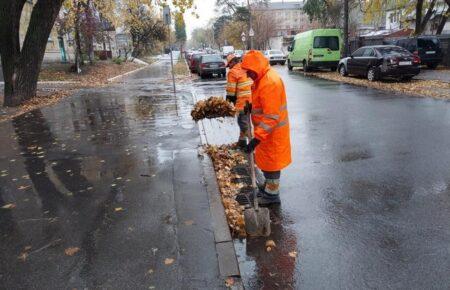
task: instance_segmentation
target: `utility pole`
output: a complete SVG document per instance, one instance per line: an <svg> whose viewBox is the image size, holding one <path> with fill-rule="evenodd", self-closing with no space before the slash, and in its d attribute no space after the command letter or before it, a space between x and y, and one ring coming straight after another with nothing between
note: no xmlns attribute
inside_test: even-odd
<svg viewBox="0 0 450 290"><path fill-rule="evenodd" d="M249 13L249 29L250 45L250 49L253 49L253 40L254 32L252 26L252 15L251 11L250 0L247 0L247 4Z"/></svg>
<svg viewBox="0 0 450 290"><path fill-rule="evenodd" d="M349 5L348 1L350 0L344 0L344 47L344 55L346 58L349 54Z"/></svg>
<svg viewBox="0 0 450 290"><path fill-rule="evenodd" d="M171 68L172 74L173 88L174 94L176 97L176 87L174 71L173 54L171 36L171 20L170 7L168 6L164 6L163 10L164 22L167 26L169 30L168 37L169 35L169 46L170 52Z"/></svg>

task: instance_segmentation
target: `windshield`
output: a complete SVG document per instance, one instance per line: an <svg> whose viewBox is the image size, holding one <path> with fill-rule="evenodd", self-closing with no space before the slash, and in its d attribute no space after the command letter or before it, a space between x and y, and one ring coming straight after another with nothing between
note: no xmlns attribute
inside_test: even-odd
<svg viewBox="0 0 450 290"><path fill-rule="evenodd" d="M411 54L406 49L399 47L383 47L376 49L384 56L392 56L406 54Z"/></svg>
<svg viewBox="0 0 450 290"><path fill-rule="evenodd" d="M438 39L433 38L423 39L419 38L418 41L418 46L423 49L430 50L436 50L438 47Z"/></svg>
<svg viewBox="0 0 450 290"><path fill-rule="evenodd" d="M281 51L277 50L272 50L268 52L271 54L283 54Z"/></svg>
<svg viewBox="0 0 450 290"><path fill-rule="evenodd" d="M222 62L222 60L221 56L217 55L204 55L202 59L203 64L204 63L209 62Z"/></svg>
<svg viewBox="0 0 450 290"><path fill-rule="evenodd" d="M313 48L329 48L329 49L334 51L339 50L339 38L336 36L319 36L314 38L314 43Z"/></svg>

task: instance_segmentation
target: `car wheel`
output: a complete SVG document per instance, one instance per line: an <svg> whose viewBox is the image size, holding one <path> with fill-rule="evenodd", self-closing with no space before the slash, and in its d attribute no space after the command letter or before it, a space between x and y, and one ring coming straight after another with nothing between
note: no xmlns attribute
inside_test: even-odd
<svg viewBox="0 0 450 290"><path fill-rule="evenodd" d="M377 80L378 78L376 69L372 67L372 68L369 69L367 73L367 79L372 82Z"/></svg>
<svg viewBox="0 0 450 290"><path fill-rule="evenodd" d="M279 63L284 66L286 62L284 61L282 62Z"/></svg>
<svg viewBox="0 0 450 290"><path fill-rule="evenodd" d="M207 77L203 74L201 73L199 74L201 79L205 79Z"/></svg>
<svg viewBox="0 0 450 290"><path fill-rule="evenodd" d="M341 76L347 76L348 74L347 70L346 69L344 64L341 64L339 67L339 72Z"/></svg>
<svg viewBox="0 0 450 290"><path fill-rule="evenodd" d="M335 72L337 69L337 67L334 67L334 66L330 68L331 72Z"/></svg>
<svg viewBox="0 0 450 290"><path fill-rule="evenodd" d="M307 63L305 59L303 62L303 68L304 72L309 72L310 70L310 68Z"/></svg>
<svg viewBox="0 0 450 290"><path fill-rule="evenodd" d="M428 63L426 64L429 69L436 69L438 65L438 63Z"/></svg>
<svg viewBox="0 0 450 290"><path fill-rule="evenodd" d="M290 60L288 60L288 70L291 71L293 70L293 66L291 64Z"/></svg>

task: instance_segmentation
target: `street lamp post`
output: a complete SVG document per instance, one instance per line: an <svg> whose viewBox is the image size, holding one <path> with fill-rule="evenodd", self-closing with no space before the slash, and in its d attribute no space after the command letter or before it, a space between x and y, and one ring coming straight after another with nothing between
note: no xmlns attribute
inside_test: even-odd
<svg viewBox="0 0 450 290"><path fill-rule="evenodd" d="M171 26L170 28L171 22L170 7L168 6L164 6L163 10L164 22L166 26L167 24L169 31L169 46L170 52L171 68L172 74L173 88L174 94L176 97L176 87L174 71L173 54L171 38Z"/></svg>

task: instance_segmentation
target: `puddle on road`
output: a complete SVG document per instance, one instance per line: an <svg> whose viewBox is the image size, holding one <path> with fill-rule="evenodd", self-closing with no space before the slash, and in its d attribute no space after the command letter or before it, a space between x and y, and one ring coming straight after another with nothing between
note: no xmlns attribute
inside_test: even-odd
<svg viewBox="0 0 450 290"><path fill-rule="evenodd" d="M301 262L299 259L299 242L296 235L291 228L289 217L284 216L282 212L282 207L271 208L272 232L269 238L250 238L234 241L242 278L246 289L295 289ZM266 244L266 240L273 240L276 245L270 252L267 251Z"/></svg>

